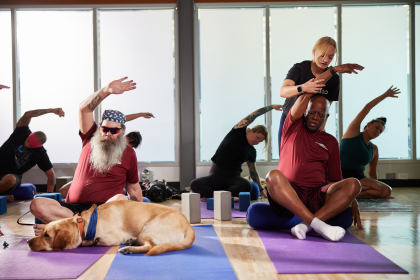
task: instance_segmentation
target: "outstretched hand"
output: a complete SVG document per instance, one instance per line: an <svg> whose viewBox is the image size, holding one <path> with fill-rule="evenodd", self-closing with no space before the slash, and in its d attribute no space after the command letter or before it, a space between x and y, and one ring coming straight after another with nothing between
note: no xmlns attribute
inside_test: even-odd
<svg viewBox="0 0 420 280"><path fill-rule="evenodd" d="M352 213L353 223L358 229L363 230L363 226L360 217L360 213L357 200L355 198L352 203Z"/></svg>
<svg viewBox="0 0 420 280"><path fill-rule="evenodd" d="M149 119L150 118L154 118L154 115L153 114L148 112L144 112L143 114L142 112L142 117Z"/></svg>
<svg viewBox="0 0 420 280"><path fill-rule="evenodd" d="M106 91L112 94L121 94L127 91L128 91L132 90L136 88L136 83L133 82L133 80L125 81L128 77L125 77L118 80L115 80L108 84L107 88L106 86Z"/></svg>
<svg viewBox="0 0 420 280"><path fill-rule="evenodd" d="M392 86L383 94L387 97L398 98L398 94L400 94L401 93L399 88Z"/></svg>
<svg viewBox="0 0 420 280"><path fill-rule="evenodd" d="M334 71L338 73L346 73L350 74L355 73L353 74L357 74L359 73L355 70L361 71L365 68L364 67L358 64L354 64L348 63L346 64L338 65L334 67Z"/></svg>
<svg viewBox="0 0 420 280"><path fill-rule="evenodd" d="M5 85L0 84L0 90L3 89L8 89L11 88Z"/></svg>
<svg viewBox="0 0 420 280"><path fill-rule="evenodd" d="M280 111L282 110L283 106L284 105L272 105L273 109Z"/></svg>
<svg viewBox="0 0 420 280"><path fill-rule="evenodd" d="M302 89L304 93L308 93L313 94L318 93L324 86L325 88L325 84L323 79L315 80L315 78L313 78L309 80L302 85Z"/></svg>
<svg viewBox="0 0 420 280"><path fill-rule="evenodd" d="M60 117L64 117L65 114L63 110L61 109L63 108L54 108L53 111L53 113L59 116Z"/></svg>

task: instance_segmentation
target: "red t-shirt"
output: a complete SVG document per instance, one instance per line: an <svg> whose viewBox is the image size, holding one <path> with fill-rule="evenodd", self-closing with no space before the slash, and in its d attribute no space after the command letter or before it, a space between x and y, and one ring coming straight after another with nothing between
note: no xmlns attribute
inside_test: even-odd
<svg viewBox="0 0 420 280"><path fill-rule="evenodd" d="M89 162L89 158L91 150L90 140L97 128L96 122L86 134L82 134L79 130L79 134L82 140L82 150L71 186L66 197L66 203L106 202L108 199L117 194L123 194L123 189L126 184L129 183L133 184L139 182L138 173L136 153L131 147L127 146L123 152L121 163L114 166L108 171L103 173L95 172Z"/></svg>
<svg viewBox="0 0 420 280"><path fill-rule="evenodd" d="M278 168L286 177L292 185L306 187L319 187L328 183L342 180L339 152L339 144L335 137L323 131L313 132L308 131L304 124L304 119L302 118L294 122L291 119L291 112L289 112L285 121L283 128L281 142L280 159L278 164Z"/></svg>

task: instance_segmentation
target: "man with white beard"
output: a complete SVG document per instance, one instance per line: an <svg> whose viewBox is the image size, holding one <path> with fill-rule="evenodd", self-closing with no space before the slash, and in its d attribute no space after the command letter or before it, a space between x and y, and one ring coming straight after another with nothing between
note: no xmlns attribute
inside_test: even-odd
<svg viewBox="0 0 420 280"><path fill-rule="evenodd" d="M40 197L33 200L30 206L30 210L34 216L45 223L64 218L71 217L75 214L90 208L92 204L100 204L111 201L127 199L123 192L125 186L131 200L142 201L142 194L139 182L136 155L132 147L128 146L124 137L125 129L125 115L115 110L105 110L99 127L94 121L93 112L98 105L107 97L112 94L120 94L135 89L136 85L132 80L126 81L127 77L112 82L91 95L80 104L79 111L79 121L80 129L79 134L82 140L82 149L78 164L75 172L73 181L67 194L65 202ZM35 235L39 235L43 230L44 224L34 224Z"/></svg>

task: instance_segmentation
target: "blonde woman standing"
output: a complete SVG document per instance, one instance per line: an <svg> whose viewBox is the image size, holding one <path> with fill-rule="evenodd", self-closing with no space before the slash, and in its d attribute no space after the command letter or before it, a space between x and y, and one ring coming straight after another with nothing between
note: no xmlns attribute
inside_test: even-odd
<svg viewBox="0 0 420 280"><path fill-rule="evenodd" d="M305 93L313 94L318 93L326 97L330 103L339 99L340 78L338 73L353 73L357 74L356 70L361 71L364 67L357 64L345 64L334 66L330 66L337 52L337 45L335 40L330 37L321 37L315 44L312 51L313 56L313 60L306 60L295 64L289 71L284 81L280 90L280 96L286 99L284 104L282 116L280 121L279 132L279 150L280 152L282 131L283 125L289 111L299 96Z"/></svg>

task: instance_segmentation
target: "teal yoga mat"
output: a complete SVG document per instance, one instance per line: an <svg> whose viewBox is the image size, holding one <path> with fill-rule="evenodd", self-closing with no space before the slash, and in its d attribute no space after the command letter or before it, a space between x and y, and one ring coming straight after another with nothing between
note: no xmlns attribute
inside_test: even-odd
<svg viewBox="0 0 420 280"><path fill-rule="evenodd" d="M219 240L211 224L210 225L194 226L196 237L194 244L189 249L169 252L160 255L152 256L147 256L140 254L124 255L118 252L105 278L109 280L132 279L157 279L161 280L168 279L179 279L186 280L190 279L211 280L218 279L222 280L237 279L229 261Z"/></svg>

